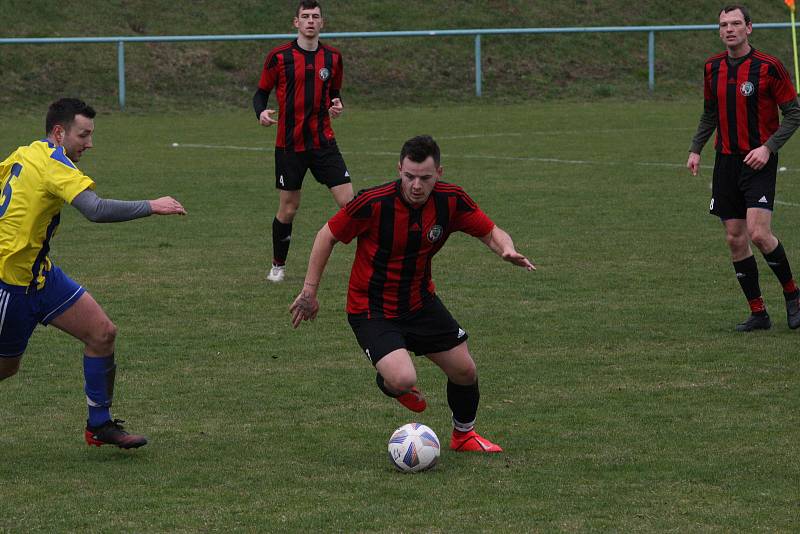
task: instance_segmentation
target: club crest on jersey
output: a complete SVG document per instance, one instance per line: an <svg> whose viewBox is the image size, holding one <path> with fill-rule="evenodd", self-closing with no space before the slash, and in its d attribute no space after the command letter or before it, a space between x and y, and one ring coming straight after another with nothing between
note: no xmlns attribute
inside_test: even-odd
<svg viewBox="0 0 800 534"><path fill-rule="evenodd" d="M751 96L754 92L754 86L750 81L746 81L741 84L739 88L741 94L746 97Z"/></svg>
<svg viewBox="0 0 800 534"><path fill-rule="evenodd" d="M443 228L439 225L434 225L427 234L427 239L428 237L429 242L433 243L440 239L443 233Z"/></svg>
<svg viewBox="0 0 800 534"><path fill-rule="evenodd" d="M330 76L330 72L327 68L323 67L318 72L319 77L322 81L326 81Z"/></svg>

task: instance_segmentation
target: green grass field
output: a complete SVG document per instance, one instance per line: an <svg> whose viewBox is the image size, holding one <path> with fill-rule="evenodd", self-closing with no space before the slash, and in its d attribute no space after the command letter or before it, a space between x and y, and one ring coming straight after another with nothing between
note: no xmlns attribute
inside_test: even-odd
<svg viewBox="0 0 800 534"><path fill-rule="evenodd" d="M441 141L445 179L461 184L540 268L532 274L502 262L476 240L456 234L433 264L439 295L469 332L483 387L478 429L505 447L505 454L488 457L444 452L435 471L413 476L396 473L386 458L386 442L393 429L416 418L432 427L446 445L450 426L443 376L426 360L418 360L420 384L430 403L419 418L382 396L347 324L343 308L353 246L338 246L322 282L319 319L293 332L286 309L301 286L313 234L335 210L330 196L309 177L295 229L287 281L279 286L264 282L276 199L272 184L272 132L257 127L251 112L166 115L99 115L94 148L80 164L103 196L130 199L174 194L190 211L187 218L152 218L124 224L93 225L68 206L50 257L95 296L119 327L115 413L152 440L138 451L88 448L81 439L85 412L79 343L49 327L36 330L18 375L0 384L0 531L338 531L342 532L715 531L796 532L800 510L800 371L798 335L786 326L780 287L759 254L762 288L776 324L770 332L742 335L731 328L748 313L729 261L720 223L707 214L712 153L707 147L702 176L694 179L682 168L702 102L674 103L483 105L377 110L352 107L334 126L357 189L393 179L398 149L409 136L429 132ZM795 139L782 150L775 229L800 273L800 158ZM2 119L0 154L42 136L41 116Z"/></svg>

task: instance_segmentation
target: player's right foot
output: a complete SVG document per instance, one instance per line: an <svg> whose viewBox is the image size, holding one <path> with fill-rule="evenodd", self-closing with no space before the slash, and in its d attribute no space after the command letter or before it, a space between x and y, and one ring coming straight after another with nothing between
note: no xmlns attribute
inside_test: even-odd
<svg viewBox="0 0 800 534"><path fill-rule="evenodd" d="M484 438L473 430L466 432L462 432L454 429L451 438L450 449L459 452L482 452L491 453L502 452L503 450L499 445L495 444Z"/></svg>
<svg viewBox="0 0 800 534"><path fill-rule="evenodd" d="M92 427L87 424L85 435L85 439L88 445L94 445L98 447L105 445L113 445L124 449L137 448L147 444L147 440L146 436L131 434L125 431L122 425L124 421L117 419L107 421L102 425L96 427Z"/></svg>
<svg viewBox="0 0 800 534"><path fill-rule="evenodd" d="M285 265L277 265L273 264L267 276L267 280L273 282L282 282L285 277Z"/></svg>
<svg viewBox="0 0 800 534"><path fill-rule="evenodd" d="M787 315L787 319L788 325L790 329L797 329L800 325L800 298L796 298L790 300L786 302Z"/></svg>
<svg viewBox="0 0 800 534"><path fill-rule="evenodd" d="M418 388L412 386L411 390L397 397L398 402L411 411L419 413L424 411L427 406L426 400Z"/></svg>
<svg viewBox="0 0 800 534"><path fill-rule="evenodd" d="M767 330L771 328L772 324L768 315L753 315L751 314L748 319L741 323L736 325L735 330L739 332L749 332L755 330Z"/></svg>

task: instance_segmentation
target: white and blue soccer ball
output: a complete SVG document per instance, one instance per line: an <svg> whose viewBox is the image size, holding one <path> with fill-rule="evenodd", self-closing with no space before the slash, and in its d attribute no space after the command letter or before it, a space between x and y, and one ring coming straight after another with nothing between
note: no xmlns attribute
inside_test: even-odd
<svg viewBox="0 0 800 534"><path fill-rule="evenodd" d="M440 442L434 431L427 426L420 423L409 423L398 428L392 435L388 443L388 454L391 462L399 470L406 473L414 473L424 471L432 468L437 464L440 454Z"/></svg>

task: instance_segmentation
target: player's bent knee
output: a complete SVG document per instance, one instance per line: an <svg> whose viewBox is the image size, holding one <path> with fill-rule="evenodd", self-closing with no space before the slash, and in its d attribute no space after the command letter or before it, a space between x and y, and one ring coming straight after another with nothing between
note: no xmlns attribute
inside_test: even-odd
<svg viewBox="0 0 800 534"><path fill-rule="evenodd" d="M277 217L279 221L283 222L284 224L288 224L292 222L296 215L299 208L299 204L291 204L287 205L283 205L281 206Z"/></svg>
<svg viewBox="0 0 800 534"><path fill-rule="evenodd" d="M103 353L113 352L115 342L117 334L117 328L115 324L109 320L103 322L101 326L94 331L88 345L92 347L97 351Z"/></svg>
<svg viewBox="0 0 800 534"><path fill-rule="evenodd" d="M763 250L773 244L773 238L772 233L768 230L756 229L751 235L751 239L756 246L761 250Z"/></svg>
<svg viewBox="0 0 800 534"><path fill-rule="evenodd" d="M384 376L385 383L392 391L404 392L408 391L416 385L417 379L415 371L413 369L409 372L407 371L398 373L394 373L390 376Z"/></svg>
<svg viewBox="0 0 800 534"><path fill-rule="evenodd" d="M467 385L474 384L477 379L477 371L474 362L471 359L469 363L462 367L457 368L452 371L448 377L454 383L462 385Z"/></svg>
<svg viewBox="0 0 800 534"><path fill-rule="evenodd" d="M731 249L739 249L747 245L748 238L746 234L738 234L726 233L726 241L728 245Z"/></svg>

